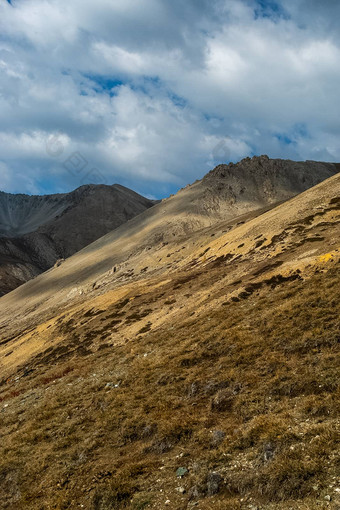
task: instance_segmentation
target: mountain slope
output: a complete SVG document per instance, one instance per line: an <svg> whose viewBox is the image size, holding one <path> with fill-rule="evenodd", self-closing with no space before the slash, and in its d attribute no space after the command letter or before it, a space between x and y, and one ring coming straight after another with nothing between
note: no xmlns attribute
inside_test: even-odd
<svg viewBox="0 0 340 510"><path fill-rule="evenodd" d="M163 270L189 253L194 247L202 245L200 238L202 229L213 227L215 236L218 231L218 223L222 223L220 232L244 220L240 215L259 214L264 207L272 207L277 202L300 192L337 173L339 165L311 162L299 163L283 160L271 160L264 156L244 159L236 165L221 165L207 175L204 179L184 188L174 196L165 200L119 227L86 248L74 257L64 262L61 267L49 272L31 282L22 289L22 293L15 293L8 299L16 304L20 296L30 297L30 304L36 306L40 303L52 307L55 300L68 300L68 294L83 293L95 286L97 279L116 268L118 278L123 278L127 271L136 276L143 270ZM227 221L231 221L231 225L222 226ZM6 300L2 300L1 305L6 307Z"/></svg>
<svg viewBox="0 0 340 510"><path fill-rule="evenodd" d="M120 185L108 186L101 186L87 185L67 194L40 196L16 195L0 193L0 295L6 293L54 265L57 260L67 258L95 240L153 205L153 202Z"/></svg>
<svg viewBox="0 0 340 510"><path fill-rule="evenodd" d="M204 510L243 510L251 508L270 510L336 508L340 504L337 481L340 428L339 384L340 244L340 173L288 201L230 219L221 220L180 237L150 245L156 221L147 223L154 208L92 244L57 267L0 299L0 374L0 412L3 438L0 447L0 487L4 495L0 503L5 509L82 508L94 510L113 508L151 508L180 510L196 506ZM175 226L176 220L166 216L163 225Z"/></svg>
<svg viewBox="0 0 340 510"><path fill-rule="evenodd" d="M98 295L106 293L112 289L120 296L125 290L145 282L172 279L174 274L201 271L210 273L211 269L221 264L231 270L229 280L242 280L236 287L241 288L247 281L244 275L256 273L255 266L259 266L259 274L271 273L272 261L274 274L278 266L280 275L286 265L289 273L297 260L303 260L306 250L311 253L311 261L324 254L325 244L332 253L337 248L338 214L339 205L337 199L339 193L340 173L329 179L283 204L262 209L225 221L217 221L214 225L192 232L190 236L174 236L165 230L170 226L175 228L179 223L163 213L173 204L175 197L152 208L96 241L65 261L60 267L52 269L0 299L1 318L0 327L5 338L6 331L25 330L40 321L40 317L54 316L60 308L79 305ZM171 242L155 239L155 233L162 226L164 235L174 238ZM289 255L287 262L283 262L287 251ZM327 243L324 237L323 228L327 233ZM190 215L185 215L185 221L190 221ZM193 306L199 303L197 294ZM10 362L12 356L8 356L6 362Z"/></svg>

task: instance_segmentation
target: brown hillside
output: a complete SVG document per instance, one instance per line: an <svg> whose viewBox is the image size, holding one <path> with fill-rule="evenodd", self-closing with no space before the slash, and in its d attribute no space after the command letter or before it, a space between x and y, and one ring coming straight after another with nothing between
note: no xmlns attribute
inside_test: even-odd
<svg viewBox="0 0 340 510"><path fill-rule="evenodd" d="M1 508L12 509L148 509L258 509L269 510L339 508L339 346L340 174L286 202L211 225L184 236L150 246L146 243L155 224L134 220L68 259L65 263L1 299L0 357L2 378L0 389L1 451L0 470Z"/></svg>

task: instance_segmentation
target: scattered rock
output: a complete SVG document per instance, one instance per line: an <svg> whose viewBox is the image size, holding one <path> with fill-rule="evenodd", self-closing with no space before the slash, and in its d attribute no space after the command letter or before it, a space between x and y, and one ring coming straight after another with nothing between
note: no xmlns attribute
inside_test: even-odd
<svg viewBox="0 0 340 510"><path fill-rule="evenodd" d="M156 438L151 445L145 448L145 453L150 453L163 454L171 450L176 442L173 438L168 437L164 437L162 438Z"/></svg>
<svg viewBox="0 0 340 510"><path fill-rule="evenodd" d="M211 442L211 446L214 447L218 447L223 441L226 435L224 431L220 430L213 430L212 433Z"/></svg>
<svg viewBox="0 0 340 510"><path fill-rule="evenodd" d="M195 486L191 487L188 493L188 494L189 501L196 500L194 499L199 499L200 495L200 493L198 488L195 484Z"/></svg>
<svg viewBox="0 0 340 510"><path fill-rule="evenodd" d="M263 447L263 452L262 457L263 455L263 461L266 463L272 460L275 455L275 445L271 442L267 442L269 443L265 443Z"/></svg>
<svg viewBox="0 0 340 510"><path fill-rule="evenodd" d="M192 383L189 388L188 395L189 398L198 395L199 391L200 391L200 387L198 382L196 381Z"/></svg>
<svg viewBox="0 0 340 510"><path fill-rule="evenodd" d="M176 472L176 476L180 478L184 477L187 473L188 475L188 469L184 467L179 467Z"/></svg>
<svg viewBox="0 0 340 510"><path fill-rule="evenodd" d="M181 494L185 494L186 492L185 488L183 487L177 487L176 490L178 492Z"/></svg>
<svg viewBox="0 0 340 510"><path fill-rule="evenodd" d="M121 381L117 382L119 383L108 382L105 386L106 390L107 389L119 388L119 387L121 383Z"/></svg>
<svg viewBox="0 0 340 510"><path fill-rule="evenodd" d="M216 495L220 490L223 480L221 475L217 472L214 471L207 474L207 495L209 496Z"/></svg>

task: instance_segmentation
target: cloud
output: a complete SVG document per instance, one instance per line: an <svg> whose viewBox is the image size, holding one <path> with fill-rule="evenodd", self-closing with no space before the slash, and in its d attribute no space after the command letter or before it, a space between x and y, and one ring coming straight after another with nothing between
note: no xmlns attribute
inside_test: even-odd
<svg viewBox="0 0 340 510"><path fill-rule="evenodd" d="M340 75L340 43L336 21L340 15L338 2L330 0L322 3L303 0L262 1L248 0L193 0L168 2L164 0L98 0L95 4L72 0L65 4L52 0L14 0L0 3L0 186L12 191L35 192L65 191L96 178L108 183L119 182L140 191L160 197L201 176L216 164L254 154L267 153L273 157L340 160L338 86ZM78 152L87 164L80 174L69 170L64 162ZM53 154L47 147L51 137L63 146L62 152Z"/></svg>

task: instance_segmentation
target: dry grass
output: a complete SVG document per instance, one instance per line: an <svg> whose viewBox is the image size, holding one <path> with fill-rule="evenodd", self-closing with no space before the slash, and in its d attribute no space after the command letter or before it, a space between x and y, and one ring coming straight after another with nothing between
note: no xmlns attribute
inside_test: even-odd
<svg viewBox="0 0 340 510"><path fill-rule="evenodd" d="M230 303L179 324L170 324L151 332L144 328L144 334L125 344L110 347L85 356L55 361L56 365L39 369L0 389L0 470L1 508L33 510L87 508L92 510L161 508L188 509L198 500L200 510L216 509L233 510L245 508L282 509L336 508L336 478L340 465L337 454L339 443L339 315L340 292L338 267L307 281L287 281L272 289L266 288L244 300ZM177 478L176 469L185 466L189 472L181 479ZM150 304L145 303L139 314L143 317ZM324 496L330 494L332 503L325 503ZM219 473L219 482L214 481L212 473Z"/></svg>

